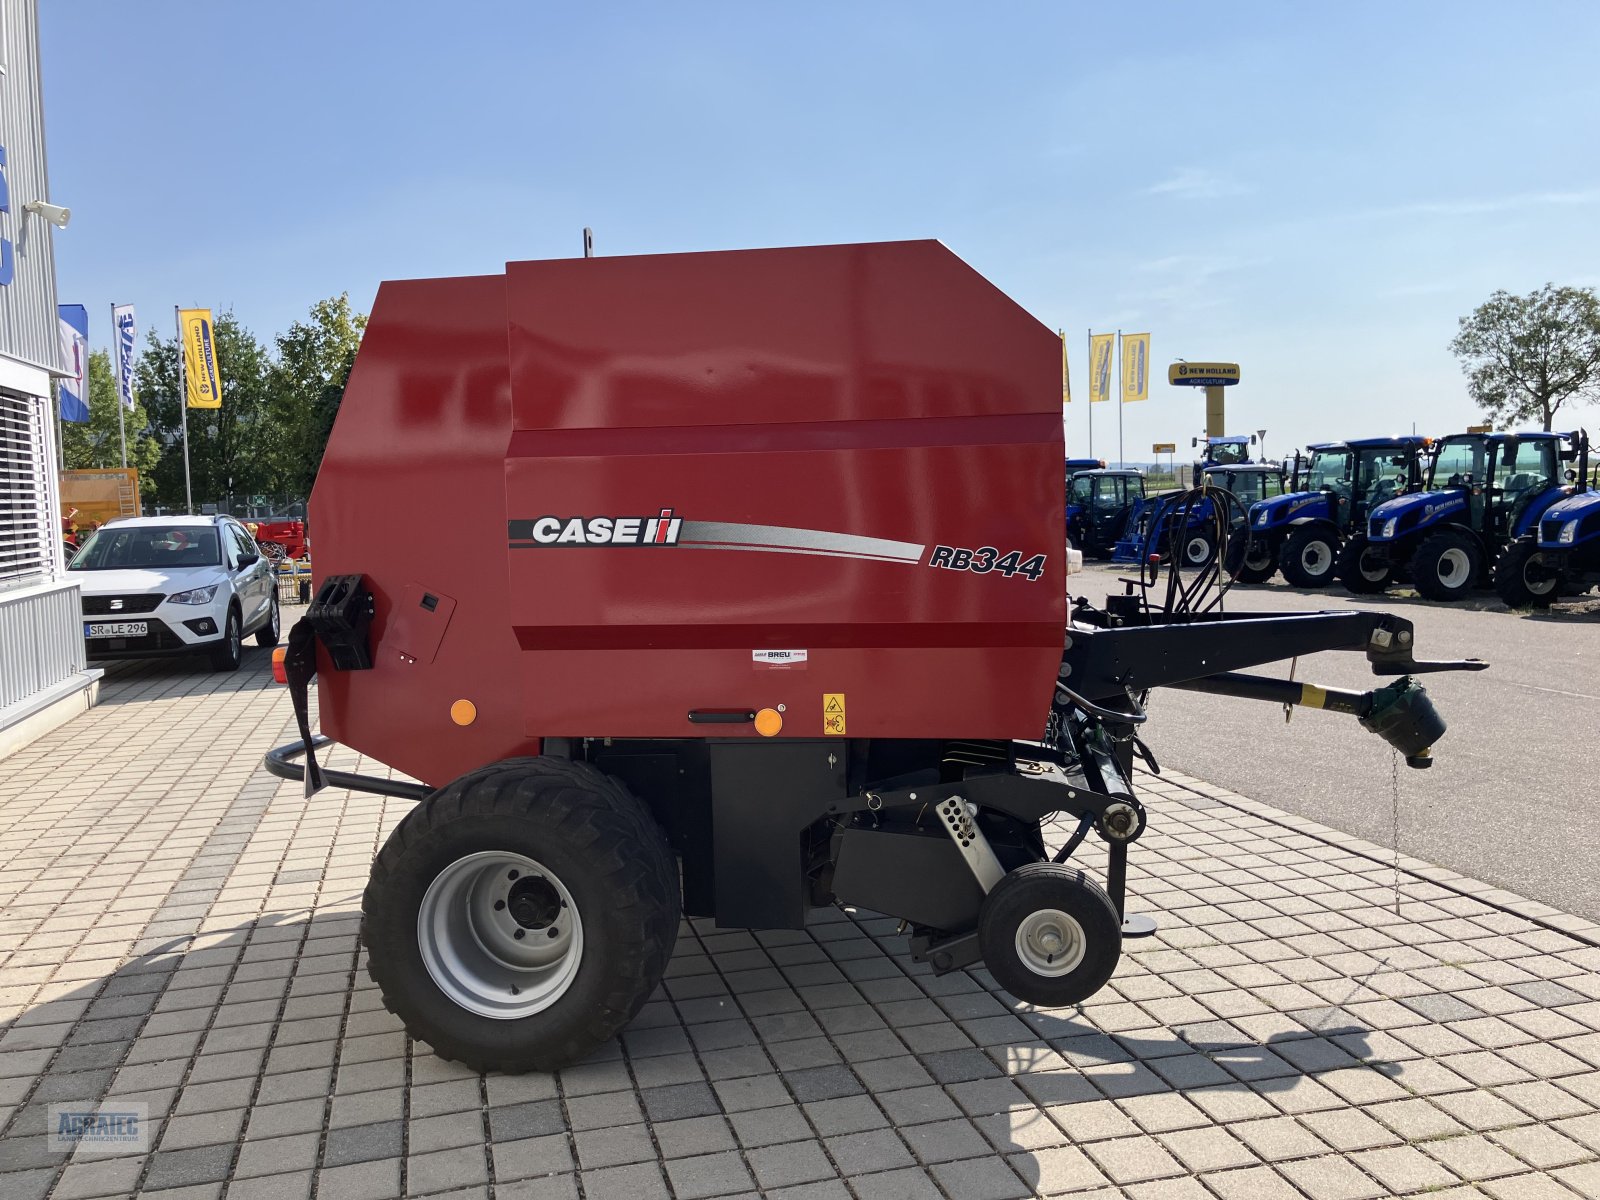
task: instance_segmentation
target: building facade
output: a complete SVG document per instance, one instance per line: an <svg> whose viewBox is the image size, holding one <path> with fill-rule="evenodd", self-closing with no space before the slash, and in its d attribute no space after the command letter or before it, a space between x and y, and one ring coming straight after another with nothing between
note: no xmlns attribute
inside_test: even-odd
<svg viewBox="0 0 1600 1200"><path fill-rule="evenodd" d="M49 200L45 152L37 0L0 0L0 756L92 704L99 672L86 670L77 583L66 577L58 495L58 450L50 382L61 370L51 221L29 205Z"/></svg>

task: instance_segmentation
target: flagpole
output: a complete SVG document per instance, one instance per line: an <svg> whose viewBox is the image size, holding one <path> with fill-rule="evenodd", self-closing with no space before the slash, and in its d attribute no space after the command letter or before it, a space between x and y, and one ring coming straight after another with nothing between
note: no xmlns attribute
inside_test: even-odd
<svg viewBox="0 0 1600 1200"><path fill-rule="evenodd" d="M1119 469L1125 468L1123 441L1123 417L1124 397L1121 383L1122 377L1121 372L1125 370L1125 353L1123 347L1123 335L1120 328L1117 332L1117 344L1119 368L1118 403L1118 412L1119 458L1118 465Z"/></svg>
<svg viewBox="0 0 1600 1200"><path fill-rule="evenodd" d="M183 443L186 496L186 514L193 515L192 491L186 411L187 400L186 360L180 311L179 306L174 305L174 311L177 340L179 385L179 401Z"/></svg>
<svg viewBox="0 0 1600 1200"><path fill-rule="evenodd" d="M116 303L111 303L111 326L113 337L112 367L114 378L113 382L119 416L119 439L121 450L121 464L123 469L127 469L127 458L123 402L121 391L121 361L122 353L120 341L120 332L116 319Z"/></svg>
<svg viewBox="0 0 1600 1200"><path fill-rule="evenodd" d="M1095 398L1094 364L1092 334L1092 327L1086 330L1086 344L1087 356L1086 360L1090 368L1089 391L1087 397L1086 408L1088 412L1088 457L1093 458L1093 405Z"/></svg>

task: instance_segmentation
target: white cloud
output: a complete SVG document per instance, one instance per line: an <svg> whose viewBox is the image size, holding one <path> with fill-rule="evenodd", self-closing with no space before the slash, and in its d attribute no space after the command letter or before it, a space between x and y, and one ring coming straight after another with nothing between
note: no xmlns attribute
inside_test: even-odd
<svg viewBox="0 0 1600 1200"><path fill-rule="evenodd" d="M1143 194L1173 196L1186 199L1215 199L1246 194L1250 189L1240 181L1203 168L1184 167L1177 170L1172 176L1145 189Z"/></svg>
<svg viewBox="0 0 1600 1200"><path fill-rule="evenodd" d="M1356 211L1353 215L1358 218L1375 219L1464 216L1482 215L1544 207L1580 207L1600 204L1600 187L1579 190L1518 193L1499 197L1459 198L1448 200L1423 201Z"/></svg>

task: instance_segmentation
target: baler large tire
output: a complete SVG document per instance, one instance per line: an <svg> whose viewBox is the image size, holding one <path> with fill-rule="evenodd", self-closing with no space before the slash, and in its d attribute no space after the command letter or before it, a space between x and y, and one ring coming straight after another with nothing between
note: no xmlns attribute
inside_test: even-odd
<svg viewBox="0 0 1600 1200"><path fill-rule="evenodd" d="M620 782L581 762L535 758L509 760L469 774L430 795L406 816L378 853L364 894L361 936L368 953L368 971L389 1010L439 1055L481 1072L549 1071L577 1062L611 1039L633 1018L660 982L674 947L681 908L676 860L660 826Z"/></svg>
<svg viewBox="0 0 1600 1200"><path fill-rule="evenodd" d="M1413 583L1420 595L1433 601L1456 601L1466 597L1478 581L1482 566L1480 553L1476 544L1464 534L1444 529L1425 539L1414 552L1409 568Z"/></svg>
<svg viewBox="0 0 1600 1200"><path fill-rule="evenodd" d="M1518 542L1506 550L1494 564L1494 586L1502 599L1512 608L1548 608L1560 593L1562 581L1561 573L1547 571L1544 566L1545 554L1531 540Z"/></svg>
<svg viewBox="0 0 1600 1200"><path fill-rule="evenodd" d="M1289 583L1300 588L1321 589L1333 582L1340 546L1338 538L1325 529L1314 526L1303 526L1294 530L1285 540L1279 555L1279 568Z"/></svg>
<svg viewBox="0 0 1600 1200"><path fill-rule="evenodd" d="M1337 578L1353 594L1374 594L1386 590L1392 581L1394 572L1386 552L1373 550L1366 534L1357 534L1348 540L1340 552L1336 567Z"/></svg>
<svg viewBox="0 0 1600 1200"><path fill-rule="evenodd" d="M1047 862L1029 863L1006 874L985 898L979 915L978 932L985 967L1000 985L1017 998L1042 1007L1063 1007L1077 1004L1100 990L1111 978L1121 953L1121 922L1107 893L1080 870Z"/></svg>

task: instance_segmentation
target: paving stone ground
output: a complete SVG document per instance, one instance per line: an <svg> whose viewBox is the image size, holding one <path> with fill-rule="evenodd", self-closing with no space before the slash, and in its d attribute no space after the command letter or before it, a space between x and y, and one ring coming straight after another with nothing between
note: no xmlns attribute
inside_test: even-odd
<svg viewBox="0 0 1600 1200"><path fill-rule="evenodd" d="M115 667L96 710L0 763L0 1198L182 1197L186 1200L379 1200L407 1196L647 1200L748 1195L792 1199L1065 1195L1102 1200L1356 1200L1391 1195L1528 1200L1600 1196L1600 927L1471 880L1357 840L1177 773L1146 781L1152 826L1131 854L1131 908L1158 916L1158 936L1130 946L1109 988L1078 1010L1037 1011L1006 996L984 971L937 977L909 964L892 920L826 910L804 932L748 932L686 922L665 984L619 1041L559 1075L478 1078L409 1040L367 982L356 932L369 859L406 804L331 790L308 801L258 768L263 750L293 738L288 697L265 681L265 653L252 650L242 673L215 677L179 663ZM114 1155L50 1151L44 1132L49 1104L149 1106L152 1151ZM344 751L339 766L377 770Z"/></svg>

